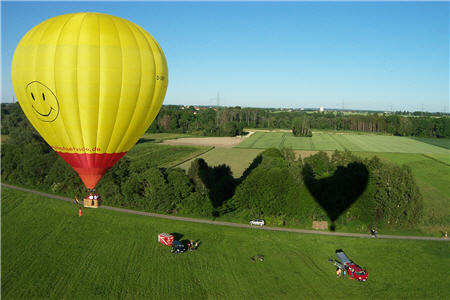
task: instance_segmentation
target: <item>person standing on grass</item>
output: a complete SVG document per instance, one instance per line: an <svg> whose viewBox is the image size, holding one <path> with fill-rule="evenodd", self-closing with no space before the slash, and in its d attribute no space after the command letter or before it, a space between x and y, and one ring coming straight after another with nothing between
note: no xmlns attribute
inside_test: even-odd
<svg viewBox="0 0 450 300"><path fill-rule="evenodd" d="M82 209L83 208L79 207L79 217L83 216L82 215Z"/></svg>

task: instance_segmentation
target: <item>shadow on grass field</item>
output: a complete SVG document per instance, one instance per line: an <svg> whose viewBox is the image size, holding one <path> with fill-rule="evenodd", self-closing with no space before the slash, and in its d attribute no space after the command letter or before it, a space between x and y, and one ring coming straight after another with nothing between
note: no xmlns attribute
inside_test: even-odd
<svg viewBox="0 0 450 300"><path fill-rule="evenodd" d="M256 156L264 150L257 149L249 149L227 148L219 148L217 147L212 150L194 158L202 158L206 161L209 166L215 166L223 164L229 165L233 173L233 178L239 178L250 165ZM190 168L192 160L189 160L177 166L187 171Z"/></svg>
<svg viewBox="0 0 450 300"><path fill-rule="evenodd" d="M420 241L386 240L307 235L198 224L125 214L101 209L84 209L83 217L78 217L76 205L7 189L2 190L2 271L1 294L3 299L28 299L32 298L61 299L125 298L142 299L351 299L443 299L447 293L447 282L442 277L450 268L449 243L436 241ZM328 263L327 259L334 256L335 249L342 249L354 260L369 270L369 281L364 283L336 278L334 266ZM157 242L157 235L162 232L176 232L182 234L184 239L202 240L202 246L199 250L176 255L170 253L170 248ZM250 258L259 254L264 255L264 262L252 263Z"/></svg>

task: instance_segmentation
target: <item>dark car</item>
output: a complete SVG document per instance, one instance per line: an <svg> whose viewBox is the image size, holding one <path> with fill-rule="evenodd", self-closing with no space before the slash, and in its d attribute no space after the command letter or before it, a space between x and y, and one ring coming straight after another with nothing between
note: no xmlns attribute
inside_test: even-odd
<svg viewBox="0 0 450 300"><path fill-rule="evenodd" d="M176 253L182 253L186 251L185 245L179 241L178 240L174 240L172 244L172 253L178 254Z"/></svg>

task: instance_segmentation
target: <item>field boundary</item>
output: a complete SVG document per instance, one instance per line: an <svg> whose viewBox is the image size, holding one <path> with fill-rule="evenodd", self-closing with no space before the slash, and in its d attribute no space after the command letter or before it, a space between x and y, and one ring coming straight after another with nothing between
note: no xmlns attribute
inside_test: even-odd
<svg viewBox="0 0 450 300"><path fill-rule="evenodd" d="M251 148L249 149L253 148L253 145L262 138L265 134L266 133L261 133L258 138L257 136L254 141L248 146L246 147L242 147L245 148ZM239 146L242 142L237 145L235 147Z"/></svg>
<svg viewBox="0 0 450 300"><path fill-rule="evenodd" d="M263 230L287 232L321 235L366 238L373 238L368 234L337 232L322 231L290 228L274 227L265 226L263 227L257 227L246 224L200 219L185 217L166 215L154 213L138 211L129 209L106 206L101 206L100 208L113 211L138 215L188 222L200 223L223 226L243 228L258 230ZM29 189L3 183L0 186L21 191L36 194L45 197L69 202L73 202L74 200L70 198ZM389 239L412 240L444 241L448 242L450 240L436 237L412 236L384 235L378 234L377 239Z"/></svg>
<svg viewBox="0 0 450 300"><path fill-rule="evenodd" d="M202 152L198 154L194 155L193 156L183 160L181 162L177 162L176 164L170 166L170 165L166 168L174 168L186 162L196 158L216 148L215 146L211 146L211 147Z"/></svg>
<svg viewBox="0 0 450 300"><path fill-rule="evenodd" d="M433 157L426 154L422 154L423 156L427 158L435 161L439 163L443 164L447 166L450 166L450 164L447 163L443 161Z"/></svg>

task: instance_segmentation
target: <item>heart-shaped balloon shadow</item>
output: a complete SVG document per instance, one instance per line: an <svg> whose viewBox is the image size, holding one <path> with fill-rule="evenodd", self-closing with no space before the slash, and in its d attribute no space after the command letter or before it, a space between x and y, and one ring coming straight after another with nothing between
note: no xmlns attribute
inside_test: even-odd
<svg viewBox="0 0 450 300"><path fill-rule="evenodd" d="M368 183L369 172L365 165L357 162L349 163L346 167L339 166L332 176L321 179L315 179L313 170L309 164L305 164L302 172L305 183L310 193L325 211L332 222L330 229L334 231L335 229L335 222L337 218L355 202L364 191Z"/></svg>

